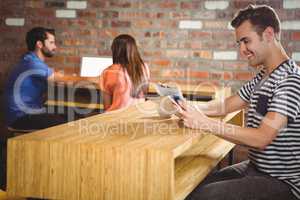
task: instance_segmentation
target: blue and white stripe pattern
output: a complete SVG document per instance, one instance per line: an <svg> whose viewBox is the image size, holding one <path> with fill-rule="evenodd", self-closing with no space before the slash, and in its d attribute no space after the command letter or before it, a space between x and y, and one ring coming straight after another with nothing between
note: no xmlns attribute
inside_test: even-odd
<svg viewBox="0 0 300 200"><path fill-rule="evenodd" d="M293 60L287 60L277 67L274 71L264 78L265 70L261 70L255 77L241 88L238 94L242 99L249 103L249 107L247 119L247 127L258 128L263 118L267 112L276 112L288 117L288 124L278 132L277 137L264 150L252 149L249 150L249 157L252 163L256 166L259 171L266 173L283 181L290 185L292 192L300 200L300 69Z"/></svg>

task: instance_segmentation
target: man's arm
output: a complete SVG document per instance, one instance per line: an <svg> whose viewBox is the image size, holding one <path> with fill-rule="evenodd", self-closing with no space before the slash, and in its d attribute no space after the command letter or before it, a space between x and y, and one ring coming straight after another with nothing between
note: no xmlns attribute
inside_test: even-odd
<svg viewBox="0 0 300 200"><path fill-rule="evenodd" d="M217 132L219 136L235 143L242 144L252 147L260 149L264 149L268 145L275 139L280 129L286 125L287 121L287 117L281 114L274 112L268 112L263 119L261 125L257 128L245 128L233 125L228 124L220 123L214 125L214 129L217 128L224 127L222 131ZM210 123L215 123L214 121Z"/></svg>
<svg viewBox="0 0 300 200"><path fill-rule="evenodd" d="M248 103L246 101L242 100L240 96L238 95L234 95L225 99L225 101L214 100L207 102L209 103L203 104L198 106L201 111L206 115L211 116L223 116L229 113L246 108L248 105Z"/></svg>
<svg viewBox="0 0 300 200"><path fill-rule="evenodd" d="M188 105L179 111L183 120L184 125L190 128L199 129L210 132L220 137L237 144L241 144L249 146L254 148L263 149L269 144L270 144L277 135L279 130L286 125L287 121L287 117L286 116L276 112L268 112L263 119L260 126L257 128L245 128L234 125L224 123L207 117L200 111L196 109L189 105Z"/></svg>
<svg viewBox="0 0 300 200"><path fill-rule="evenodd" d="M63 73L59 71L54 71L53 69L53 73L48 77L48 81L50 82L54 82L71 83L78 83L82 81L85 81L93 83L97 85L99 84L99 77L82 77L75 75L75 76L68 74Z"/></svg>

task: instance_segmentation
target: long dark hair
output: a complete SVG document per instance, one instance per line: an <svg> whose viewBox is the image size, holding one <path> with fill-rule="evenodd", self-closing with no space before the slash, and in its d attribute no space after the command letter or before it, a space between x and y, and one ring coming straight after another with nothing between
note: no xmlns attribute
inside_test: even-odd
<svg viewBox="0 0 300 200"><path fill-rule="evenodd" d="M111 47L113 60L113 64L119 64L124 68L122 69L126 69L129 76L132 82L132 85L131 96L136 97L142 89L145 93L147 89L146 76L146 72L145 65L138 51L138 50L135 39L131 36L126 34L121 34L114 39Z"/></svg>

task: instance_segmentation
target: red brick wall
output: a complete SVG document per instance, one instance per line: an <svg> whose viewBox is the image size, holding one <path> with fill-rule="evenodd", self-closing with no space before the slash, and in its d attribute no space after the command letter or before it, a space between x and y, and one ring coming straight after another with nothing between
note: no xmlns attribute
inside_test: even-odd
<svg viewBox="0 0 300 200"><path fill-rule="evenodd" d="M224 51L236 52L234 31L228 28L228 24L236 11L250 3L265 3L274 7L278 13L282 21L296 21L300 19L300 8L287 9L284 4L286 0L226 0L215 3L218 9L207 7L206 3L212 1L198 0L169 0L165 1L157 0L146 0L142 1L134 0L86 0L86 8L81 9L68 7L68 1L62 0L0 0L0 41L1 45L0 54L0 80L1 86L10 69L22 53L26 51L24 39L26 31L35 26L47 26L55 28L57 32L58 53L53 59L49 60L49 65L53 67L78 72L81 57L85 55L94 56L111 56L110 47L113 38L122 33L128 33L134 36L138 42L139 48L143 58L149 64L153 81L171 81L197 83L208 81L218 84L232 85L236 90L244 82L253 76L254 71L248 67L246 62L241 60L238 55L236 59L230 60L216 59L215 52ZM290 26L282 33L282 41L290 56L295 52L300 51L300 31ZM56 11L62 9L74 12L77 16L73 18L60 18L56 16ZM7 18L24 18L24 25L7 25ZM186 28L184 20L194 23L194 28ZM201 22L201 27L196 24Z"/></svg>

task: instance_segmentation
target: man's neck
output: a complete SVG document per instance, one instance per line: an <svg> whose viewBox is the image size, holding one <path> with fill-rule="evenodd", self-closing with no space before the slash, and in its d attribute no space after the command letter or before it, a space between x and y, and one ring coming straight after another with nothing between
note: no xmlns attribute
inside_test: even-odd
<svg viewBox="0 0 300 200"><path fill-rule="evenodd" d="M274 48L268 56L268 57L265 62L264 65L265 68L267 73L266 74L268 75L282 63L289 58L282 46L280 44Z"/></svg>
<svg viewBox="0 0 300 200"><path fill-rule="evenodd" d="M45 57L41 51L39 50L35 50L34 52L37 56L39 58L43 61L45 61Z"/></svg>

